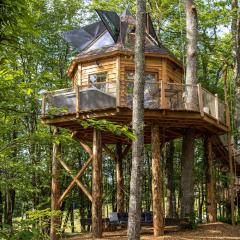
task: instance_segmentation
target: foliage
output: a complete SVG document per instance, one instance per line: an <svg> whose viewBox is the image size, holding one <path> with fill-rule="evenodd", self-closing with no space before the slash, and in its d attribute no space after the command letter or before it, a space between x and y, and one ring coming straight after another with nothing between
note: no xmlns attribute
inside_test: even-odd
<svg viewBox="0 0 240 240"><path fill-rule="evenodd" d="M131 131L128 127L129 126L123 126L119 124L115 123L105 119L101 120L91 119L88 119L84 120L79 120L79 122L84 128L93 127L94 127L101 130L107 130L117 135L124 135L130 139L130 140L134 140L135 138L134 134Z"/></svg>

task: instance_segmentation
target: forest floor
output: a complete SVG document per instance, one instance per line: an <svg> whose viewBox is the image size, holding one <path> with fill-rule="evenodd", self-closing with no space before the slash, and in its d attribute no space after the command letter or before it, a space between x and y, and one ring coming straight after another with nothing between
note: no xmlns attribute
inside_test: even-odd
<svg viewBox="0 0 240 240"><path fill-rule="evenodd" d="M218 222L213 224L199 224L197 228L193 230L176 230L176 228L172 228L166 227L165 231L165 235L161 237L156 237L158 238L152 236L153 232L153 227L142 227L141 232L141 239L144 240L160 239L169 240L210 240L214 239L225 240L240 240L240 225L234 226L227 224ZM124 230L117 230L110 232L104 232L102 239L117 240L126 240L127 230L123 229ZM85 240L92 239L92 235L88 233L89 234L76 234L75 236L71 236L66 239L70 240Z"/></svg>

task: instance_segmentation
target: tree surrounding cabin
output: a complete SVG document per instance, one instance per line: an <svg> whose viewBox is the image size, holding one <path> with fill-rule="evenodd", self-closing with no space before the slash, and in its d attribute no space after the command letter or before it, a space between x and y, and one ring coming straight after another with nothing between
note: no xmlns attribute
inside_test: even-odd
<svg viewBox="0 0 240 240"><path fill-rule="evenodd" d="M182 162L181 185L181 218L188 217L193 218L194 214L194 149L195 129L191 128L185 130L185 134L183 138L182 157ZM186 84L191 86L196 85L197 81L197 12L195 2L192 0L185 0L186 22L186 47L187 51L186 56ZM187 102L192 105L196 104L195 98L196 94L196 89L193 87L187 87Z"/></svg>
<svg viewBox="0 0 240 240"><path fill-rule="evenodd" d="M237 0L232 0L232 12L233 10L231 29L233 40L233 51L234 71L234 85L235 103L236 107L235 112L235 116L234 118L235 122L239 121L237 116L240 112L240 63L240 15L239 4ZM238 129L234 129L235 133L235 142L238 138L237 134Z"/></svg>
<svg viewBox="0 0 240 240"><path fill-rule="evenodd" d="M137 10L136 13L136 25L135 48L135 75L134 79L133 100L132 128L135 136L135 139L132 144L132 164L130 186L129 208L128 231L128 239L133 240L140 239L140 226L141 212L142 182L143 174L144 152L144 86L145 58L144 54L145 44L145 38L146 4L145 0L137 0L136 3Z"/></svg>

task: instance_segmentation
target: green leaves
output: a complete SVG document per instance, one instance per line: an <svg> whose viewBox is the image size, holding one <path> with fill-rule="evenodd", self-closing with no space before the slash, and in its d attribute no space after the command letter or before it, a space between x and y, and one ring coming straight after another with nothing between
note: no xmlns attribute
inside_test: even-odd
<svg viewBox="0 0 240 240"><path fill-rule="evenodd" d="M94 127L101 130L106 131L106 130L111 132L117 135L124 135L130 139L131 140L135 140L135 136L134 135L127 126L123 126L118 124L104 119L100 120L92 119L88 119L84 120L79 120L78 122L85 128Z"/></svg>

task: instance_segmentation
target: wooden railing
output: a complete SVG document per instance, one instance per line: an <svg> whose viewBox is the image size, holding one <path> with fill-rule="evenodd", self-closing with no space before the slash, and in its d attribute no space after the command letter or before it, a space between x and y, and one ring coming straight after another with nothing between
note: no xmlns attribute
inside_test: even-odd
<svg viewBox="0 0 240 240"><path fill-rule="evenodd" d="M164 109L176 111L183 111L183 110L199 112L202 116L207 115L222 123L226 124L226 106L218 97L218 96L211 93L199 85L191 85L172 83L164 83L163 81L155 82L149 82L145 82L144 93L144 107L147 109ZM42 116L51 115L60 115L72 113L79 115L80 111L85 111L83 101L94 101L94 97L86 100L83 96L80 97L83 92L87 90L96 90L96 93L101 93L103 99L104 94L110 98L114 98L116 102L113 107L123 107L132 108L133 100L133 81L123 81L116 85L116 82L110 82L96 83L94 85L84 85L75 87L75 89L65 89L44 93L42 100ZM89 110L95 110L94 107ZM83 102L80 102L81 98ZM97 109L102 109L98 107Z"/></svg>

